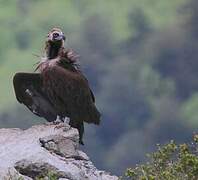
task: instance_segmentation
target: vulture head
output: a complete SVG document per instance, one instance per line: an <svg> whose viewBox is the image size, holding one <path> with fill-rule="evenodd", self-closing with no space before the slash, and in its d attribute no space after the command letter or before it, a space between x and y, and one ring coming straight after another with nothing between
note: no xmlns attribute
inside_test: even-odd
<svg viewBox="0 0 198 180"><path fill-rule="evenodd" d="M47 36L46 43L45 52L46 50L46 55L48 58L49 59L53 59L57 57L62 47L64 47L65 37L65 36L61 29L57 28L53 28L48 34Z"/></svg>
<svg viewBox="0 0 198 180"><path fill-rule="evenodd" d="M47 41L51 42L52 43L61 42L65 41L65 37L64 34L61 29L57 28L54 28L48 33L47 37Z"/></svg>

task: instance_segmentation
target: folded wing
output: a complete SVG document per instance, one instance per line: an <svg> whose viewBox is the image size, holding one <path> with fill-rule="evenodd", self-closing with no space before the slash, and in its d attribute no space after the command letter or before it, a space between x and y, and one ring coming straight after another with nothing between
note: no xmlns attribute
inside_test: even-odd
<svg viewBox="0 0 198 180"><path fill-rule="evenodd" d="M16 73L13 79L14 88L16 97L19 102L24 104L30 111L39 116L44 118L48 121L53 121L56 119L57 115L57 113L54 108L50 101L45 95L43 91L42 83L42 79L40 74L38 73Z"/></svg>

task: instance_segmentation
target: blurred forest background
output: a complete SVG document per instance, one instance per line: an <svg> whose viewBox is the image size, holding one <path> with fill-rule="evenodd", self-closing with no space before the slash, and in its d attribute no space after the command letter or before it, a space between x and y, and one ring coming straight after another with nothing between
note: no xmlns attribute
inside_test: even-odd
<svg viewBox="0 0 198 180"><path fill-rule="evenodd" d="M52 27L57 26L63 29L67 38L67 44L79 54L82 69L88 78L96 97L96 103L102 113L102 123L100 127L86 125L84 141L85 145L82 149L86 151L98 168L102 168L120 175L126 168L145 161L145 154L154 150L156 143L165 143L171 139L181 142L187 141L198 128L198 42L198 0L192 0L87 0L0 0L0 128L14 127L27 128L34 124L46 122L44 120L33 115L23 106L17 103L13 92L12 79L14 73L20 71L33 72L38 58L32 54L41 54L46 34Z"/></svg>

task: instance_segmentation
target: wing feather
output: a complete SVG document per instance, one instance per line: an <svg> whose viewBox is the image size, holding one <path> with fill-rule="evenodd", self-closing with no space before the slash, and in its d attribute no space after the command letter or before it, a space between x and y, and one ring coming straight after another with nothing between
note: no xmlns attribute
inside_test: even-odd
<svg viewBox="0 0 198 180"><path fill-rule="evenodd" d="M44 118L49 121L54 121L56 118L57 114L54 108L50 102L47 98L42 91L42 80L40 74L36 73L16 73L13 79L13 83L16 97L19 102L24 104L30 111L39 116Z"/></svg>

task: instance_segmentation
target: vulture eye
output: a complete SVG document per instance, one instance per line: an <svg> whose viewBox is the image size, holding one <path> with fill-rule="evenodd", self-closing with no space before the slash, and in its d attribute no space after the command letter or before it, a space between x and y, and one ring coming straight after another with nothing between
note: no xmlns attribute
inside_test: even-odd
<svg viewBox="0 0 198 180"><path fill-rule="evenodd" d="M56 38L60 35L58 33L54 33L53 36L53 38Z"/></svg>

